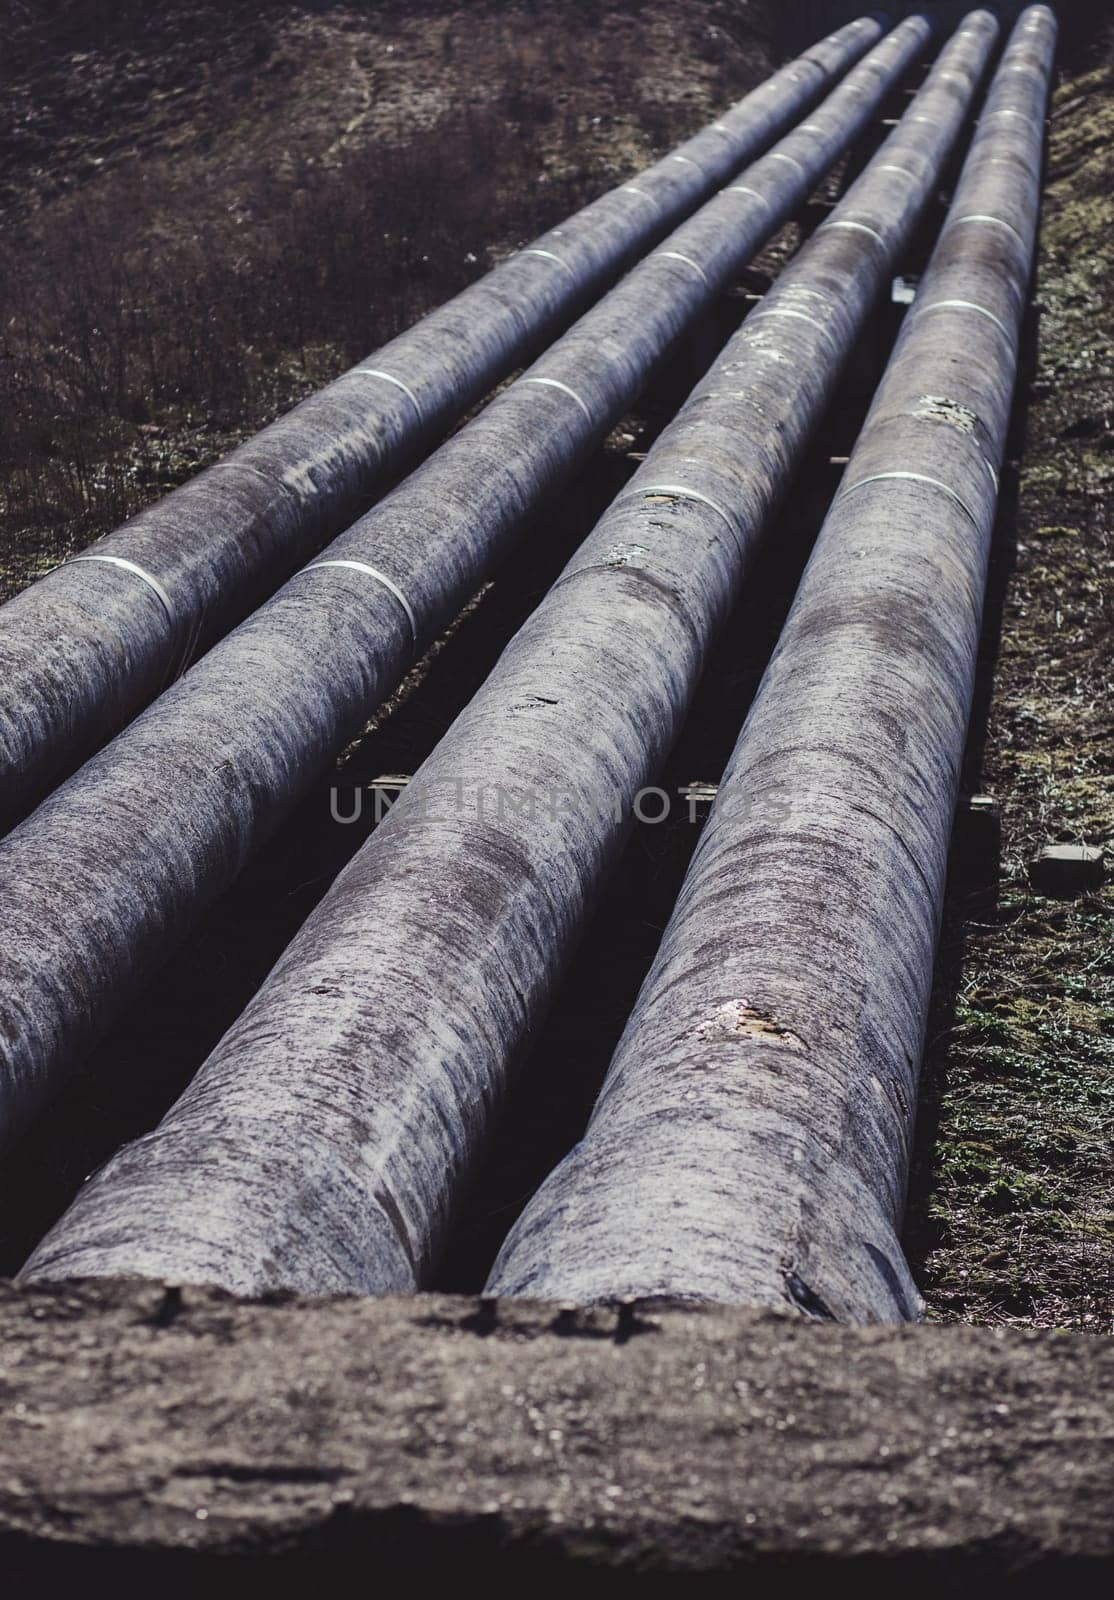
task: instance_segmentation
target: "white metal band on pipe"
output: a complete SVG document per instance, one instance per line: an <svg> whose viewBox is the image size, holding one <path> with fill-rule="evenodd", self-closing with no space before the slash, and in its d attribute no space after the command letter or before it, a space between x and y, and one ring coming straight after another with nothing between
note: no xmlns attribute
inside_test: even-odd
<svg viewBox="0 0 1114 1600"><path fill-rule="evenodd" d="M865 224L852 220L838 220L822 224L816 231L821 232L836 229L845 229L857 231L867 234L881 246L886 248L884 239L876 230Z"/></svg>
<svg viewBox="0 0 1114 1600"><path fill-rule="evenodd" d="M910 471L889 471L870 475L842 489L837 498L841 500L864 486L878 482L895 480L916 482L939 489L960 508L972 523L978 526L978 517L955 490L942 481L930 476Z"/></svg>
<svg viewBox="0 0 1114 1600"><path fill-rule="evenodd" d="M174 624L176 620L174 610L168 593L159 580L136 563L128 559L108 554L85 554L73 557L62 565L69 565L81 562L95 562L113 565L139 578L159 600L170 622Z"/></svg>
<svg viewBox="0 0 1114 1600"><path fill-rule="evenodd" d="M657 203L655 199L645 191L633 184L622 185L619 191L621 193L632 193L656 207Z"/></svg>
<svg viewBox="0 0 1114 1600"><path fill-rule="evenodd" d="M721 192L724 193L738 193L746 195L761 202L769 210L770 201L758 191L745 185L732 185Z"/></svg>
<svg viewBox="0 0 1114 1600"><path fill-rule="evenodd" d="M979 458L989 474L996 495L999 488L999 474L990 460L984 455L980 454ZM903 414L918 420L923 419L923 412L906 410ZM846 492L850 492L856 485L852 485ZM873 477L869 480L860 481L874 481Z"/></svg>
<svg viewBox="0 0 1114 1600"><path fill-rule="evenodd" d="M963 224L978 223L996 226L1011 234L1023 249L1028 249L1026 243L1016 228L1005 220L989 214L976 213L957 218L947 224L948 228L955 227Z"/></svg>
<svg viewBox="0 0 1114 1600"><path fill-rule="evenodd" d="M918 307L918 315L924 315L937 310L953 309L973 311L991 321L1012 345L1013 336L1008 328L993 312L975 303L960 299L949 299Z"/></svg>
<svg viewBox="0 0 1114 1600"><path fill-rule="evenodd" d="M801 163L793 157L784 152L778 151L774 151L770 153L769 159L776 159L785 162L794 166L803 177L808 177L805 169Z"/></svg>
<svg viewBox="0 0 1114 1600"><path fill-rule="evenodd" d="M664 258L677 260L693 269L707 285L709 281L703 269L697 262L687 255L677 251L663 250L654 253L655 258Z"/></svg>
<svg viewBox="0 0 1114 1600"><path fill-rule="evenodd" d="M561 266L566 273L575 278L576 274L570 266L557 254L546 249L530 247L518 253L522 254L538 256L551 261Z"/></svg>
<svg viewBox="0 0 1114 1600"><path fill-rule="evenodd" d="M392 374L377 368L361 368L356 369L360 374L372 376L388 382L402 391L410 401L419 420L424 420L420 404L413 390L402 380Z"/></svg>
<svg viewBox="0 0 1114 1600"><path fill-rule="evenodd" d="M1020 152L1010 157L1002 157L988 156L982 158L986 165L1005 165L1015 168L1021 166L1031 176L1037 175L1039 171L1039 164L1035 166L1024 160Z"/></svg>
<svg viewBox="0 0 1114 1600"><path fill-rule="evenodd" d="M415 647L417 643L418 634L415 613L404 593L392 580L379 570L371 565L355 559L347 558L333 558L314 562L303 568L299 576L311 571L326 568L344 568L356 571L372 579L386 589L398 602L405 613Z"/></svg>
<svg viewBox="0 0 1114 1600"><path fill-rule="evenodd" d="M579 407L590 424L594 421L591 411L580 395L575 392L570 386L559 380L541 376L527 376L519 380L523 383L541 385L553 388L562 392L572 399Z"/></svg>
<svg viewBox="0 0 1114 1600"><path fill-rule="evenodd" d="M618 496L613 504L617 505L625 501L656 496L666 496L682 498L698 502L708 507L722 519L737 539L739 531L736 522L726 510L709 497L699 491L683 485L670 484L653 484L631 489Z"/></svg>
<svg viewBox="0 0 1114 1600"><path fill-rule="evenodd" d="M832 332L825 324L803 312L775 306L752 312L745 325L748 329L760 319L773 316L805 321L830 337Z"/></svg>

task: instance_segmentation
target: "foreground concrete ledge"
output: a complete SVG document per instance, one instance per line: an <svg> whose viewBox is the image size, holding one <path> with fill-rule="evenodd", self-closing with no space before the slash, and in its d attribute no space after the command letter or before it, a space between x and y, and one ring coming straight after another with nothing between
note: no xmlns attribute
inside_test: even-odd
<svg viewBox="0 0 1114 1600"><path fill-rule="evenodd" d="M438 1576L498 1586L504 1577L564 1576L613 1596L655 1575L739 1594L741 1580L847 1576L870 1589L917 1573L1044 1593L1051 1575L1096 1589L1111 1574L1114 1342L1070 1334L924 1326L852 1330L749 1309L653 1307L568 1314L548 1305L441 1298L238 1301L215 1291L116 1281L22 1288L0 1283L0 1579L10 1590L68 1578L112 1578L118 1594L157 1583L161 1592L266 1581L269 1594L345 1577L363 1593Z"/></svg>

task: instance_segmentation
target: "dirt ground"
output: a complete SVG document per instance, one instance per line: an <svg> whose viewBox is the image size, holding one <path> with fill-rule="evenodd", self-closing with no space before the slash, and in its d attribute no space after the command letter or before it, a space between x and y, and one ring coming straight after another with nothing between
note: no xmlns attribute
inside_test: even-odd
<svg viewBox="0 0 1114 1600"><path fill-rule="evenodd" d="M188 8L162 3L105 5L59 0L36 6L4 0L8 21L7 80L0 129L0 195L17 213L96 186L136 158L204 156L217 168L260 149L278 164L306 155L323 164L336 161L344 148L431 128L463 106L508 109L508 138L538 122L539 180L565 167L578 176L623 172L645 163L658 138L699 122L753 81L769 60L769 29L762 5L713 0L682 8L665 0L557 0L544 6L488 0L376 0L370 3L256 5L255 0L205 0Z"/></svg>
<svg viewBox="0 0 1114 1600"><path fill-rule="evenodd" d="M187 476L483 270L490 261L690 133L769 71L775 7L760 3L452 4L150 6L66 0L38 7L6 0L9 45L0 104L0 200L8 224L6 337L0 350L0 595L10 593ZM1058 901L1031 892L1026 865L1048 839L1113 845L1110 663L1114 303L1114 47L1076 38L1064 62L1053 112L1030 368L1019 396L1012 469L1005 482L966 787L998 799L1004 824L1000 871L993 888L955 879L949 893L926 1066L907 1241L932 1319L1108 1329L1114 1303L1110 1121L1114 1087L1114 888ZM0 1174L0 1270L8 1270L94 1164L161 1114L355 844L320 829L321 794L307 855L305 818L269 852L96 1058L69 1098L69 1143L42 1127ZM685 387L676 372L618 430L573 497L546 553L510 565L421 678L380 717L348 772L411 771L623 476ZM638 839L531 1064L566 1102L548 1136L575 1137L692 845L672 835ZM530 1162L514 1154L515 1133L547 1120L512 1108L498 1169L483 1175L440 1286L467 1290L553 1151L536 1142ZM730 655L747 628L737 618L667 781L714 780L762 667L762 654ZM750 605L771 637L806 550L756 574ZM800 489L812 528L832 487L819 449ZM775 270L799 235L790 229L753 281ZM834 422L823 444L834 455L850 445ZM314 244L331 216L336 241L318 257ZM297 250L280 247L289 219L300 219ZM581 1064L571 1086L556 1070L571 1055Z"/></svg>
<svg viewBox="0 0 1114 1600"><path fill-rule="evenodd" d="M474 1302L439 1296L238 1302L214 1292L106 1282L0 1290L6 1426L0 1433L0 1560L6 1594L33 1597L103 1588L119 1599L295 1597L364 1580L370 1593L475 1589L499 1597L548 1581L611 1600L652 1595L778 1598L843 1579L858 1600L893 1596L895 1580L922 1593L949 1581L979 1596L1045 1597L1057 1581L1077 1599L1107 1593L1114 1536L1108 1513L1114 1346L1086 1336L953 1327L848 1329L740 1307L601 1309L570 1316L539 1303L502 1304L493 1318Z"/></svg>

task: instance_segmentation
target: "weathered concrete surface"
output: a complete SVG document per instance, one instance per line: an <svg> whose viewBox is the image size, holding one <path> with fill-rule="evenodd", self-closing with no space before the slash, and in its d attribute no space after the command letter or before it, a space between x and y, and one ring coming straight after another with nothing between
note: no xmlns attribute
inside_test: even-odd
<svg viewBox="0 0 1114 1600"><path fill-rule="evenodd" d="M653 1572L738 1592L756 1577L855 1578L858 1593L919 1573L1045 1593L1051 1576L1097 1590L1114 1552L1111 1502L1114 1342L1071 1335L949 1327L850 1329L735 1308L611 1310L564 1314L538 1303L501 1302L493 1320L474 1301L441 1297L251 1303L196 1289L166 1293L157 1283L107 1282L0 1290L0 1575L27 1588L69 1577L112 1579L114 1595L136 1586L266 1581L268 1595L346 1577L368 1592L446 1572L454 1582L557 1572L622 1593Z"/></svg>

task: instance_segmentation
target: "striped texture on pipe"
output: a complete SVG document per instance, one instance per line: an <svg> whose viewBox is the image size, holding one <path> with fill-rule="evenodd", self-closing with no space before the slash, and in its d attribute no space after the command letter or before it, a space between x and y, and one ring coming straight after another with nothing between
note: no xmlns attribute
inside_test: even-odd
<svg viewBox="0 0 1114 1600"><path fill-rule="evenodd" d="M529 246L178 490L141 512L89 551L131 561L153 576L171 598L170 625L118 582L89 583L87 569L64 564L11 600L0 613L0 831L13 823L163 688L186 643L206 651L366 507L383 488L434 446L456 420L511 371L531 358L628 267L813 105L824 84L837 79L881 37L881 23L864 17L813 47L802 83L784 68L680 149L637 176L637 190L653 203L630 207L620 186ZM380 394L369 394L368 371L386 381Z"/></svg>
<svg viewBox="0 0 1114 1600"><path fill-rule="evenodd" d="M663 271L655 260L644 261L472 421L323 553L328 559L361 562L389 575L408 601L417 640L394 597L354 575L309 583L296 576L0 844L0 887L9 933L0 963L0 1139L10 1134L60 1083L125 1001L303 797L412 664L467 603L539 509L561 488L713 300L806 197L811 181L777 163L760 162L747 171L769 194L772 208L740 217L736 200L712 200L666 241L701 265L703 275ZM813 173L822 173L868 122L872 108L927 41L928 26L915 19L901 25L887 74L869 57L826 102L838 110L829 142L808 140Z"/></svg>
<svg viewBox="0 0 1114 1600"><path fill-rule="evenodd" d="M922 286L936 304L908 313L897 346L801 583L789 617L734 751L655 960L618 1046L584 1139L540 1188L505 1242L487 1291L577 1301L656 1295L777 1305L814 1318L883 1323L918 1316L918 1295L899 1243L949 838L976 669L986 571L996 507L995 472L1005 451L1038 216L1040 155L1056 32L1051 12L1032 6L1014 31L960 179L951 216L983 211L991 198L1011 223L1008 231L945 227ZM1031 156L1003 180L1001 154ZM994 314L971 319L965 305L976 301Z"/></svg>
<svg viewBox="0 0 1114 1600"><path fill-rule="evenodd" d="M885 255L858 233L814 235L769 293L772 300L815 306L820 327L793 320L758 326L748 320L503 656L496 669L293 942L266 983L162 1125L106 1167L32 1261L36 1276L127 1271L219 1282L240 1291L281 1283L313 1291L410 1289L425 1280L499 1105L509 1068L537 1027L609 866L622 846L631 801L653 776L682 723L704 660L788 481L905 243L913 235L962 122L966 99L929 78L919 105L939 105L942 132L929 147L918 185L897 185L868 169L844 202L855 216L867 212L888 243ZM977 42L949 45L941 66L964 72L972 96L998 29L986 16ZM889 149L922 135L904 128ZM480 804L495 789L507 807Z"/></svg>

